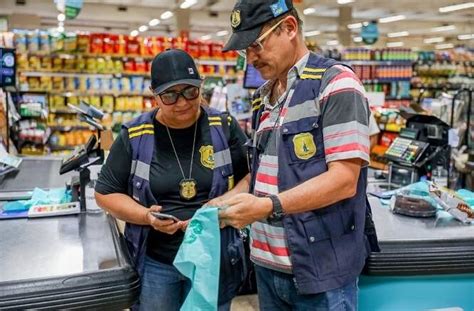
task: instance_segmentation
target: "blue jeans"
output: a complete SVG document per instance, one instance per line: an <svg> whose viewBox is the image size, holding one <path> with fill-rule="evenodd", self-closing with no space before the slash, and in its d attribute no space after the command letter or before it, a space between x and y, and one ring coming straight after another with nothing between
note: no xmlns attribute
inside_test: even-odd
<svg viewBox="0 0 474 311"><path fill-rule="evenodd" d="M139 311L154 311L158 310L169 311L178 311L183 303L191 287L191 281L184 276L173 266L156 261L147 256L145 259L144 271L141 283L140 304ZM231 301L218 306L218 311L226 311L230 310Z"/></svg>
<svg viewBox="0 0 474 311"><path fill-rule="evenodd" d="M260 310L265 311L277 311L292 310L297 311L320 310L329 311L350 310L348 311L357 310L357 299L358 291L357 280L340 288L318 294L302 295L297 294L296 288L293 275L283 273L261 267L257 265L255 267Z"/></svg>

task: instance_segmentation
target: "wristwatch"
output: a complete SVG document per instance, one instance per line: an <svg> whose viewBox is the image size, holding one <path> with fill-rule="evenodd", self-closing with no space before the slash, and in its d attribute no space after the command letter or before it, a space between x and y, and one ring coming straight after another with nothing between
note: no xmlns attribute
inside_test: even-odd
<svg viewBox="0 0 474 311"><path fill-rule="evenodd" d="M272 202L272 204L273 208L272 213L269 217L269 220L275 221L280 220L282 219L285 213L284 212L280 201L277 195L268 195L268 197Z"/></svg>

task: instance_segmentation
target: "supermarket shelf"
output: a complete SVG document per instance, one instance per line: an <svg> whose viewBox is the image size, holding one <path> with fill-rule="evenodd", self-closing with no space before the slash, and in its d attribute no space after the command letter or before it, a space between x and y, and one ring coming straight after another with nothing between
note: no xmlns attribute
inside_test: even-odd
<svg viewBox="0 0 474 311"><path fill-rule="evenodd" d="M414 62L410 60L403 60L383 61L352 61L348 60L346 61L341 61L343 62L350 65L372 65L391 66L411 66Z"/></svg>
<svg viewBox="0 0 474 311"><path fill-rule="evenodd" d="M94 130L94 128L90 126L84 126L76 125L74 126L48 126L51 130L52 131L63 131L65 132L73 130Z"/></svg>
<svg viewBox="0 0 474 311"><path fill-rule="evenodd" d="M81 73L67 73L63 72L31 71L22 71L18 70L19 74L22 75L29 77L73 77L84 76L98 78L112 78L115 76L112 74L103 74Z"/></svg>
<svg viewBox="0 0 474 311"><path fill-rule="evenodd" d="M421 89L439 91L456 91L462 88L470 88L474 89L474 85L470 85L464 84L460 85L448 84L449 83L442 85L427 85L429 86L418 84L413 84L411 85L411 89Z"/></svg>
<svg viewBox="0 0 474 311"><path fill-rule="evenodd" d="M394 97L387 96L386 95L385 100L395 101L393 100L411 100L414 98L410 97Z"/></svg>
<svg viewBox="0 0 474 311"><path fill-rule="evenodd" d="M474 60L472 61L462 61L444 60L419 60L414 63L422 65L442 64L440 65L448 64L461 65L470 66L474 66Z"/></svg>
<svg viewBox="0 0 474 311"><path fill-rule="evenodd" d="M57 95L66 97L77 96L112 96L116 97L123 96L134 96L153 97L153 95L148 92L137 93L129 92L131 93L123 92L117 92L95 91L80 92L74 91L48 91L45 93L48 93L52 95Z"/></svg>
<svg viewBox="0 0 474 311"><path fill-rule="evenodd" d="M364 83L369 83L367 84L374 83L387 83L396 82L407 81L411 81L411 77L407 77L409 78L387 78L371 79L367 79L361 80L363 84Z"/></svg>

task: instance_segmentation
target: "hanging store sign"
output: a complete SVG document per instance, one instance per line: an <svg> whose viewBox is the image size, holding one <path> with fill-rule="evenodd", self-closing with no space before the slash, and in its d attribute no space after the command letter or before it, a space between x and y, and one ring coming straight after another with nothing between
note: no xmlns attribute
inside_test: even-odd
<svg viewBox="0 0 474 311"><path fill-rule="evenodd" d="M55 0L56 6L57 8L60 12L65 14L67 20L71 20L76 18L79 14L83 6L83 0Z"/></svg>
<svg viewBox="0 0 474 311"><path fill-rule="evenodd" d="M362 26L361 35L363 42L370 45L376 43L379 37L379 33L378 26L376 22L370 22Z"/></svg>
<svg viewBox="0 0 474 311"><path fill-rule="evenodd" d="M16 74L16 68L15 51L14 49L2 48L0 46L0 87L15 86L16 78L15 80Z"/></svg>

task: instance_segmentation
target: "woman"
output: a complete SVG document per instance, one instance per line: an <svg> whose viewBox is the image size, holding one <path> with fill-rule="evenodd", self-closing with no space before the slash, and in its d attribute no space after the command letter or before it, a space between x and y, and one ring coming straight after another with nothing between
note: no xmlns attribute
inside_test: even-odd
<svg viewBox="0 0 474 311"><path fill-rule="evenodd" d="M218 200L238 192L248 173L244 145L246 138L233 118L202 106L200 92L201 80L193 59L185 51L174 49L158 54L153 61L151 69L151 88L158 106L155 110L143 114L125 126L111 148L110 154L101 172L96 188L96 199L99 205L116 217L126 222L125 236L142 281L142 287L138 306L140 310L179 310L190 288L190 282L171 265L183 239L187 222L200 207L211 199ZM219 302L219 310L229 310L231 299L235 295L244 274L242 242L237 231L225 228L221 230L221 260ZM151 212L159 212L175 216L179 221L157 219ZM234 183L241 180L240 184L233 188Z"/></svg>

